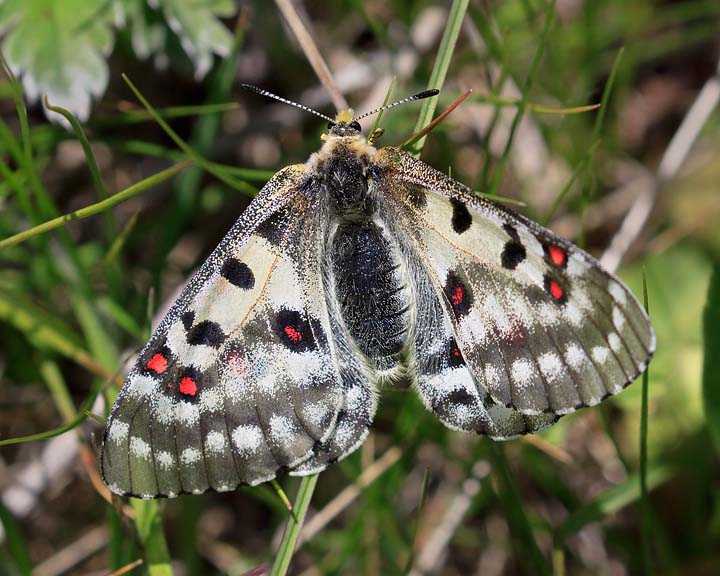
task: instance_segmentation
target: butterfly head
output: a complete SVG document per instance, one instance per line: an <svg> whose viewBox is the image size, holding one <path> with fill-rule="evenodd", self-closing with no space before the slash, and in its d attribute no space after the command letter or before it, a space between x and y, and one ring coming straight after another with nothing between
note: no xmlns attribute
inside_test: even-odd
<svg viewBox="0 0 720 576"><path fill-rule="evenodd" d="M352 137L359 136L361 132L361 127L358 121L354 119L353 109L341 110L335 117L335 120L328 122L328 130L330 136L343 137Z"/></svg>

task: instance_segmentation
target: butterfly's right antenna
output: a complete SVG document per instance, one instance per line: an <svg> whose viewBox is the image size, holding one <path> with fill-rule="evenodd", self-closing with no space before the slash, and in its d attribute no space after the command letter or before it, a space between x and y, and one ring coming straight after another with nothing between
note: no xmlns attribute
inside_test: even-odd
<svg viewBox="0 0 720 576"><path fill-rule="evenodd" d="M334 120L327 116L310 108L290 100L285 99L270 92L250 84L241 83L238 87L246 89L261 95L272 98L279 101L293 106L311 113L328 121L334 124Z"/></svg>
<svg viewBox="0 0 720 576"><path fill-rule="evenodd" d="M356 121L366 117L388 109L402 104L428 98L439 94L439 89L428 89L414 95L380 107L365 113L352 119Z"/></svg>

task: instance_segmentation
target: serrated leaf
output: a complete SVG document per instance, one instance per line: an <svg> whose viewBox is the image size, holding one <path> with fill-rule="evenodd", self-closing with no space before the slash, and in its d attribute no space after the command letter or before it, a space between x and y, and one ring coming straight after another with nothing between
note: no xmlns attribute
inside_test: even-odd
<svg viewBox="0 0 720 576"><path fill-rule="evenodd" d="M69 109L81 120L86 120L90 113L92 98L101 96L107 87L109 73L105 58L113 47L113 35L110 21L102 0L0 0L0 34L4 35L2 50L13 72L21 78L28 100L35 101L46 94L51 103ZM57 121L59 117L53 113L50 118Z"/></svg>
<svg viewBox="0 0 720 576"><path fill-rule="evenodd" d="M211 68L213 55L228 56L234 38L228 30L217 18L231 16L236 10L235 3L231 0L212 0L189 2L185 0L158 0L161 6L170 27L178 37L183 48L195 65L195 74L198 79L203 78Z"/></svg>
<svg viewBox="0 0 720 576"><path fill-rule="evenodd" d="M211 68L214 55L226 56L231 49L233 38L229 30L220 22L219 18L232 16L237 9L233 0L150 0L146 3L140 0L126 2L125 7L132 31L132 41L133 49L140 58L154 57L156 66L162 67L167 64L170 38L168 28L175 34L180 45L193 64L196 79L202 79ZM146 10L147 5L154 10Z"/></svg>

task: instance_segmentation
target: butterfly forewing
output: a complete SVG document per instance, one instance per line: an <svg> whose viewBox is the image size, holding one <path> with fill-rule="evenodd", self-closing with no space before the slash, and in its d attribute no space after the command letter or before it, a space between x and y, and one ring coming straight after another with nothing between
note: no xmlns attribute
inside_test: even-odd
<svg viewBox="0 0 720 576"><path fill-rule="evenodd" d="M384 191L403 207L405 227L437 292L463 358L482 388L487 390L493 401L528 415L546 413L564 414L586 405L592 405L622 389L644 369L654 349L654 334L644 311L626 287L586 253L516 213L476 196L468 189L398 149L385 148L378 152L378 162L385 167Z"/></svg>
<svg viewBox="0 0 720 576"><path fill-rule="evenodd" d="M232 489L241 483L256 484L274 477L279 469L321 468L363 439L375 408L351 358L338 359L343 339L332 340L339 329L331 326L322 284L322 215L317 196L299 193L304 167L286 169L270 181L239 222L193 279L140 355L112 411L106 430L102 453L102 477L114 492L149 497ZM352 423L362 415L364 419L362 430Z"/></svg>

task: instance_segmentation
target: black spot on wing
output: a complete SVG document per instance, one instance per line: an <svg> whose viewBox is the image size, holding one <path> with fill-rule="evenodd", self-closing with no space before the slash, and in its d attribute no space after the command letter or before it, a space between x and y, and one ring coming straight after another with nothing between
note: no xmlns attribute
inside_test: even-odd
<svg viewBox="0 0 720 576"><path fill-rule="evenodd" d="M526 250L523 244L515 240L510 240L505 245L501 257L501 262L503 267L509 270L514 270L526 257Z"/></svg>
<svg viewBox="0 0 720 576"><path fill-rule="evenodd" d="M567 303L568 299L567 290L564 285L549 274L545 274L544 279L544 287L547 293L555 303L562 306Z"/></svg>
<svg viewBox="0 0 720 576"><path fill-rule="evenodd" d="M195 315L194 311L188 310L181 315L181 320L186 331L189 331L194 323Z"/></svg>
<svg viewBox="0 0 720 576"><path fill-rule="evenodd" d="M209 320L205 320L193 326L187 333L187 342L193 345L207 345L217 347L221 345L226 340L226 335L218 323Z"/></svg>
<svg viewBox="0 0 720 576"><path fill-rule="evenodd" d="M469 393L463 389L459 389L452 392L445 397L445 402L450 405L464 405L468 406L476 404L476 399Z"/></svg>
<svg viewBox="0 0 720 576"><path fill-rule="evenodd" d="M169 383L167 392L179 399L195 404L198 400L198 393L200 389L205 387L204 376L198 368L192 366L188 366L181 369L178 373L175 380Z"/></svg>
<svg viewBox="0 0 720 576"><path fill-rule="evenodd" d="M503 225L503 230L509 235L511 239L518 243L521 243L519 235L516 228L511 223L507 223Z"/></svg>
<svg viewBox="0 0 720 576"><path fill-rule="evenodd" d="M256 233L268 241L272 246L278 246L281 244L286 232L292 221L291 211L287 208L283 208L279 210L257 227Z"/></svg>
<svg viewBox="0 0 720 576"><path fill-rule="evenodd" d="M230 257L223 264L220 273L225 278L231 283L239 288L247 290L252 289L255 283L255 278L253 273L249 266L236 258Z"/></svg>
<svg viewBox="0 0 720 576"><path fill-rule="evenodd" d="M312 329L309 322L305 318L299 311L286 309L279 310L274 319L273 328L282 343L289 349L295 352L304 352L317 348Z"/></svg>
<svg viewBox="0 0 720 576"><path fill-rule="evenodd" d="M447 275L444 287L444 291L457 317L464 316L470 312L472 306L473 300L472 292L466 283L460 278L456 272L451 270Z"/></svg>
<svg viewBox="0 0 720 576"><path fill-rule="evenodd" d="M472 223L472 217L466 205L462 202L454 198L449 199L453 209L451 221L452 229L458 234L462 234L468 230Z"/></svg>
<svg viewBox="0 0 720 576"><path fill-rule="evenodd" d="M146 350L138 361L139 366L141 366L141 374L154 377L166 373L169 368L176 362L170 349L166 344L165 337L155 343L150 349Z"/></svg>
<svg viewBox="0 0 720 576"><path fill-rule="evenodd" d="M464 359L455 338L450 338L444 345L444 358L448 366L452 368L460 367L465 365Z"/></svg>

